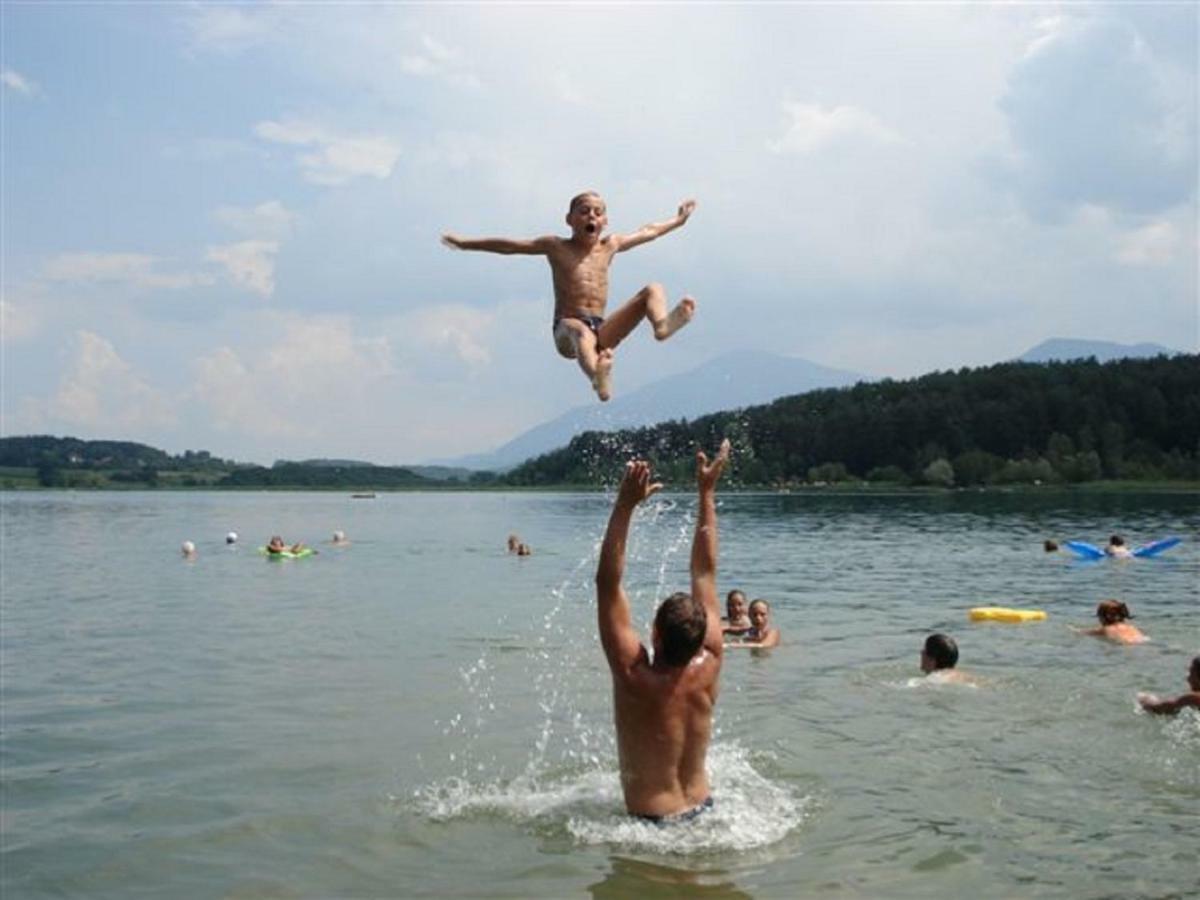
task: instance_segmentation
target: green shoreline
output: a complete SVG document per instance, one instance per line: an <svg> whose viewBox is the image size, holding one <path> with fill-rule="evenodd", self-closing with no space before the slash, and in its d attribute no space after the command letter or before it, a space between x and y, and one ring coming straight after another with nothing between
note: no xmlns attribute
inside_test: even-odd
<svg viewBox="0 0 1200 900"><path fill-rule="evenodd" d="M808 494L938 496L961 494L1118 494L1129 493L1200 494L1200 481L1096 481L1087 483L1046 485L1016 484L960 487L910 486L894 484L854 484L800 485L778 488L760 485L722 485L725 493L788 495ZM405 493L552 493L556 492L601 493L614 486L591 484L522 485L446 483L397 487L275 485L267 486L172 485L118 484L45 487L34 483L21 485L0 482L0 493L19 491L32 492L144 492L167 493L208 492L257 492L347 494L350 499L374 499L374 497L353 497L358 493L370 493L375 495ZM666 490L692 490L690 485L667 485Z"/></svg>

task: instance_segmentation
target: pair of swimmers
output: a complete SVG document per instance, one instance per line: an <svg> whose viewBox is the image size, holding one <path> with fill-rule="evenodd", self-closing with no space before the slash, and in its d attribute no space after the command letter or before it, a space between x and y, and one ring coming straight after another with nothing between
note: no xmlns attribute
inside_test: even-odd
<svg viewBox="0 0 1200 900"><path fill-rule="evenodd" d="M507 539L507 549L508 553L520 556L528 556L532 555L532 550L530 546L522 541L516 533L510 533Z"/></svg>
<svg viewBox="0 0 1200 900"><path fill-rule="evenodd" d="M1122 536L1115 534L1110 536L1109 542L1103 549L1104 554L1112 558L1124 559L1133 557L1134 555ZM1049 553L1062 552L1058 541L1051 539L1046 539L1043 544L1044 552Z"/></svg>
<svg viewBox="0 0 1200 900"><path fill-rule="evenodd" d="M1133 617L1126 604L1117 600L1109 599L1101 602L1097 608L1098 627L1081 631L1083 634L1101 637L1119 644L1141 644L1149 640L1139 629L1127 621ZM1200 655L1192 659L1187 678L1190 691L1173 698L1161 699L1151 693L1138 693L1137 699L1142 708L1149 712L1159 714L1174 714L1185 708L1200 708Z"/></svg>
<svg viewBox="0 0 1200 900"><path fill-rule="evenodd" d="M721 620L723 636L728 646L752 648L768 648L777 646L780 641L780 630L770 624L770 603L761 598L747 604L746 593L736 588L727 593L727 616Z"/></svg>

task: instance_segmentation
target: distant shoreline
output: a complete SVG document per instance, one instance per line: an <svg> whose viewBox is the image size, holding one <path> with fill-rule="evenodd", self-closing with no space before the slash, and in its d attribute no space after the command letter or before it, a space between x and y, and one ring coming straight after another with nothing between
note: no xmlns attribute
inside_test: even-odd
<svg viewBox="0 0 1200 900"><path fill-rule="evenodd" d="M1079 484L1014 484L960 487L910 486L895 484L854 483L817 485L801 485L777 488L759 485L725 485L727 493L776 495L866 495L941 496L961 494L1122 494L1132 493L1200 494L1200 481L1093 481ZM196 492L239 493L310 493L345 494L348 499L367 501L389 494L425 493L603 493L616 485L574 484L539 485L535 486L490 484L480 485L447 482L441 484L395 487L327 487L298 485L249 486L179 485L148 487L144 485L64 486L17 485L0 483L0 494L20 492L37 493L192 493ZM667 492L691 490L691 485L668 485L664 486ZM376 497L358 497L353 495L368 492Z"/></svg>

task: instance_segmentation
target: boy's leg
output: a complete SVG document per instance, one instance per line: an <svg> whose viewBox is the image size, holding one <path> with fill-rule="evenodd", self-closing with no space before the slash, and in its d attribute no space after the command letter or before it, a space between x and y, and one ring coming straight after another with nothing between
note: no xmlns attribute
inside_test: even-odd
<svg viewBox="0 0 1200 900"><path fill-rule="evenodd" d="M611 388L610 382L612 363L612 350L598 350L596 335L580 320L565 318L556 323L555 338L556 346L560 354L568 358L574 358L591 383L601 401L606 401L610 398Z"/></svg>
<svg viewBox="0 0 1200 900"><path fill-rule="evenodd" d="M665 340L690 321L695 311L695 300L689 296L683 297L673 310L668 312L665 292L661 284L651 283L643 288L632 298L604 320L599 331L600 346L612 350L632 332L643 318L649 319L657 340Z"/></svg>

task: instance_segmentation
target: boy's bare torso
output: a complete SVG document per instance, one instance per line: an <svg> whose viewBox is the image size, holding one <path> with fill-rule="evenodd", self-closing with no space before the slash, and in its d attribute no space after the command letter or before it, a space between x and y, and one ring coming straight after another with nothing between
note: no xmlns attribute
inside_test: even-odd
<svg viewBox="0 0 1200 900"><path fill-rule="evenodd" d="M608 274L612 259L618 249L617 239L610 235L594 241L590 246L574 240L557 237L548 237L546 255L551 269L555 299L554 318L583 315L603 317L607 305L609 281Z"/></svg>
<svg viewBox="0 0 1200 900"><path fill-rule="evenodd" d="M640 815L670 816L696 807L708 798L711 791L704 761L711 736L713 710L716 700L720 658L705 650L684 667L657 669L650 665L644 650L638 662L626 673L613 672L614 710L622 786L627 809Z"/></svg>

